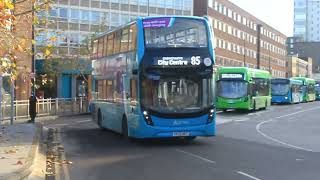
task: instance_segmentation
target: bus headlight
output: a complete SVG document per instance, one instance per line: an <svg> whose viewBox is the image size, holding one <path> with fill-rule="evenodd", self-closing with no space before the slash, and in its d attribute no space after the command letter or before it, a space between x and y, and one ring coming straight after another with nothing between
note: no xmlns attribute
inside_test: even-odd
<svg viewBox="0 0 320 180"><path fill-rule="evenodd" d="M143 111L144 120L145 120L148 125L153 126L154 125L150 115L149 115L147 111Z"/></svg>
<svg viewBox="0 0 320 180"><path fill-rule="evenodd" d="M289 97L285 97L286 101L288 98Z"/></svg>
<svg viewBox="0 0 320 180"><path fill-rule="evenodd" d="M210 109L208 117L207 124L209 124L213 122L215 115L215 108L211 109Z"/></svg>

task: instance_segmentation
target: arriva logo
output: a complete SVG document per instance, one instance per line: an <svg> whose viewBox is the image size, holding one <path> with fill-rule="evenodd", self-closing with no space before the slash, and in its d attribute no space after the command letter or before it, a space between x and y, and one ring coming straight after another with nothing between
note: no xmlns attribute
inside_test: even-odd
<svg viewBox="0 0 320 180"><path fill-rule="evenodd" d="M173 122L174 127L175 126L187 125L191 124L187 121L186 121L178 120L180 121L176 120L174 121Z"/></svg>

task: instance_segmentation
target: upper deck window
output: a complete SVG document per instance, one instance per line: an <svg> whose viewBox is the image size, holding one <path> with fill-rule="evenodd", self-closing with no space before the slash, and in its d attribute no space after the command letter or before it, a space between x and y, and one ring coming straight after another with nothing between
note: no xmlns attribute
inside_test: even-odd
<svg viewBox="0 0 320 180"><path fill-rule="evenodd" d="M203 21L198 20L194 19L180 18L175 18L165 17L163 18L157 18L147 19L143 21L143 23L145 34L145 40L146 48L196 48L207 47L208 42L207 41L207 32L206 27Z"/></svg>

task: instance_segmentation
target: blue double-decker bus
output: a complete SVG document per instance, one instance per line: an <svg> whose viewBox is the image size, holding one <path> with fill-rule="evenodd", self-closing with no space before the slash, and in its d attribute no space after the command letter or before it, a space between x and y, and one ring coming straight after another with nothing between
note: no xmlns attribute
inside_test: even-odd
<svg viewBox="0 0 320 180"><path fill-rule="evenodd" d="M320 81L316 81L315 87L316 95L316 100L319 101L320 101Z"/></svg>
<svg viewBox="0 0 320 180"><path fill-rule="evenodd" d="M272 93L272 103L299 103L303 101L303 99L304 93L302 89L303 85L303 81L299 80L282 78L276 78L274 79L271 80L272 87L271 85Z"/></svg>
<svg viewBox="0 0 320 180"><path fill-rule="evenodd" d="M215 116L213 67L214 63L213 33L212 28L207 18L199 17L165 16L163 17L151 17L139 18L133 22L101 35L93 41L93 53L91 58L93 67L93 81L92 85L93 97L91 102L92 108L93 120L102 128L108 129L123 134L124 137L143 138L180 137L190 140L198 136L215 136Z"/></svg>

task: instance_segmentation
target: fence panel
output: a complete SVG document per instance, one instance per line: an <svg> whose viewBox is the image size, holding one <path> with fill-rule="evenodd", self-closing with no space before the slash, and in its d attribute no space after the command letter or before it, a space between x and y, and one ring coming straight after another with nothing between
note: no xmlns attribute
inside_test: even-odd
<svg viewBox="0 0 320 180"><path fill-rule="evenodd" d="M68 98L70 99L62 98L50 99L52 98L48 99L38 99L37 104L37 116L63 115L73 115L85 113L88 113L88 100L85 98ZM29 100L22 100L20 101L15 101L14 104L15 109L14 114L14 119L28 119L29 117ZM10 104L8 103L2 102L1 110L2 112L2 117L0 117L0 121L5 120L9 120L10 118L11 113L10 108Z"/></svg>

